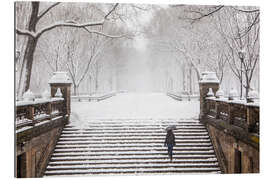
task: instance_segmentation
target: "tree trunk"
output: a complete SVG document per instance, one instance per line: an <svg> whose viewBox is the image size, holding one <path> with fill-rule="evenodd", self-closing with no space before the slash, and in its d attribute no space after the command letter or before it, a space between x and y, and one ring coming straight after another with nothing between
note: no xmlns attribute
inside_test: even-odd
<svg viewBox="0 0 270 180"><path fill-rule="evenodd" d="M193 94L192 87L192 68L190 65L189 70L189 81L190 89L189 87L190 91L189 93L190 95Z"/></svg>
<svg viewBox="0 0 270 180"><path fill-rule="evenodd" d="M96 64L96 71L95 84L95 93L97 93L99 87L98 80L99 70L98 61Z"/></svg>
<svg viewBox="0 0 270 180"><path fill-rule="evenodd" d="M27 91L29 89L30 85L31 74L34 54L35 50L38 40L37 38L29 38L29 40L28 40L24 56L23 61L21 76L21 79L19 85L19 97L22 97L23 93Z"/></svg>
<svg viewBox="0 0 270 180"><path fill-rule="evenodd" d="M24 52L23 62L21 74L21 78L19 85L19 94L18 92L19 97L22 97L23 93L29 89L30 85L31 74L33 61L34 54L38 40L38 37L34 38L33 37L29 37L27 43L25 53ZM39 2L32 2L32 9L29 24L28 26L28 30L31 31L35 32L36 30L36 26L38 19L39 6Z"/></svg>
<svg viewBox="0 0 270 180"><path fill-rule="evenodd" d="M110 76L109 79L109 89L111 92L113 88L112 87L112 76Z"/></svg>
<svg viewBox="0 0 270 180"><path fill-rule="evenodd" d="M77 94L78 85L77 87L77 85L73 84L74 96L78 95Z"/></svg>
<svg viewBox="0 0 270 180"><path fill-rule="evenodd" d="M248 75L246 72L246 97L245 95L246 99L247 99L250 87L250 81L248 79Z"/></svg>
<svg viewBox="0 0 270 180"><path fill-rule="evenodd" d="M95 82L95 93L97 93L99 87L98 86L98 77L96 77Z"/></svg>
<svg viewBox="0 0 270 180"><path fill-rule="evenodd" d="M90 95L91 93L91 75L89 75L88 82L88 88L87 86L88 90L86 91L88 91Z"/></svg>
<svg viewBox="0 0 270 180"><path fill-rule="evenodd" d="M183 65L182 68L182 77L183 81L181 82L183 82L183 86L182 90L185 91L186 91L186 80L185 75L186 77L185 72L185 65Z"/></svg>

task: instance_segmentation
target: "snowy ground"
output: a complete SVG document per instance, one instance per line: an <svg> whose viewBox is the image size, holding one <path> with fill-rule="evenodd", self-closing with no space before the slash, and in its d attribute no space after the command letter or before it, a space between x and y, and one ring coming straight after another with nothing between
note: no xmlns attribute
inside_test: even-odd
<svg viewBox="0 0 270 180"><path fill-rule="evenodd" d="M82 125L86 119L101 119L105 118L130 119L142 119L149 118L153 119L160 118L182 118L184 119L189 118L193 118L197 119L199 112L199 101L177 101L161 93L123 93L102 101L98 102L71 102L71 109L72 112L71 117L71 124L78 124Z"/></svg>

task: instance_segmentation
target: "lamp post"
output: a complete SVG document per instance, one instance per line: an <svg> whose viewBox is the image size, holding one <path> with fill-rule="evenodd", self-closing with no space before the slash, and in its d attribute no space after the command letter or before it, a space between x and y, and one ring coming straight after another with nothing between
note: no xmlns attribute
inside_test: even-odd
<svg viewBox="0 0 270 180"><path fill-rule="evenodd" d="M241 63L240 68L240 81L241 85L240 92L240 99L242 99L243 94L242 90L243 84L243 75L242 77L243 69L243 62L244 60L245 52L242 48L238 53Z"/></svg>

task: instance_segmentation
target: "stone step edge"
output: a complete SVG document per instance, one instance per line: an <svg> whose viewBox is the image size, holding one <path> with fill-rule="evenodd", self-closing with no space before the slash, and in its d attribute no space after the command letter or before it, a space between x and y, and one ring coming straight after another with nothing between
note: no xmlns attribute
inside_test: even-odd
<svg viewBox="0 0 270 180"><path fill-rule="evenodd" d="M119 172L121 173L126 171L127 172L140 172L155 171L159 171L157 172L164 171L187 171L185 172L191 171L189 172L198 171L220 171L220 168L216 168L216 167L214 168L172 168L154 169L156 168L148 169L129 169L111 169L110 171L101 169L97 169L90 171L90 169L86 170L70 170L52 171L48 171L46 170L45 174L48 175L50 173L62 173L60 172L67 173L73 173L71 174L78 173L91 173L100 172L104 173L113 172Z"/></svg>
<svg viewBox="0 0 270 180"><path fill-rule="evenodd" d="M137 161L131 160L118 160L112 161L112 160L94 161L89 161L85 160L77 161L53 161L49 162L49 165L53 166L56 165L63 165L87 164L93 164L91 165L98 164L132 164L136 163L137 164L154 163L158 164L169 163L175 163L179 164L184 163L218 163L217 159L216 158L196 159L175 159L171 162L168 161L168 158L164 159L149 159L135 160Z"/></svg>

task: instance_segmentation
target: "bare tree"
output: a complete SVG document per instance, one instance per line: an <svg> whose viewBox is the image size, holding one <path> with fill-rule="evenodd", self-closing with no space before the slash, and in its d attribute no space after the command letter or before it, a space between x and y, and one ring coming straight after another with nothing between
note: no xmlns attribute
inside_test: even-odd
<svg viewBox="0 0 270 180"><path fill-rule="evenodd" d="M259 24L253 24L259 12L255 11L254 13L247 13L228 9L223 13L227 14L221 14L218 18L218 27L222 36L223 36L225 42L228 50L225 56L230 68L235 76L239 79L240 83L240 95L242 98L243 94L242 89L245 88L245 96L247 97L249 91L251 87L250 86L255 70L259 60ZM253 28L246 31L251 25L252 24ZM222 19L226 19L226 22L222 21Z"/></svg>
<svg viewBox="0 0 270 180"><path fill-rule="evenodd" d="M119 36L112 36L102 32L94 30L87 29L88 27L92 27L99 26L103 25L105 22L109 20L109 16L114 12L118 5L119 4L115 4L111 5L111 9L106 13L104 15L100 20L83 23L79 23L74 20L70 20L60 21L41 27L38 26L41 19L45 16L53 9L61 3L55 3L51 4L47 7L40 11L40 2L31 2L31 9L30 18L26 29L22 29L17 26L16 29L16 33L19 35L27 36L28 39L23 57L24 62L22 66L22 70L21 77L24 79L20 81L19 88L19 97L25 91L29 88L31 76L32 66L34 58L34 55L38 41L43 34L52 30L59 27L66 27L81 28L86 29L89 33L93 33L113 38Z"/></svg>

